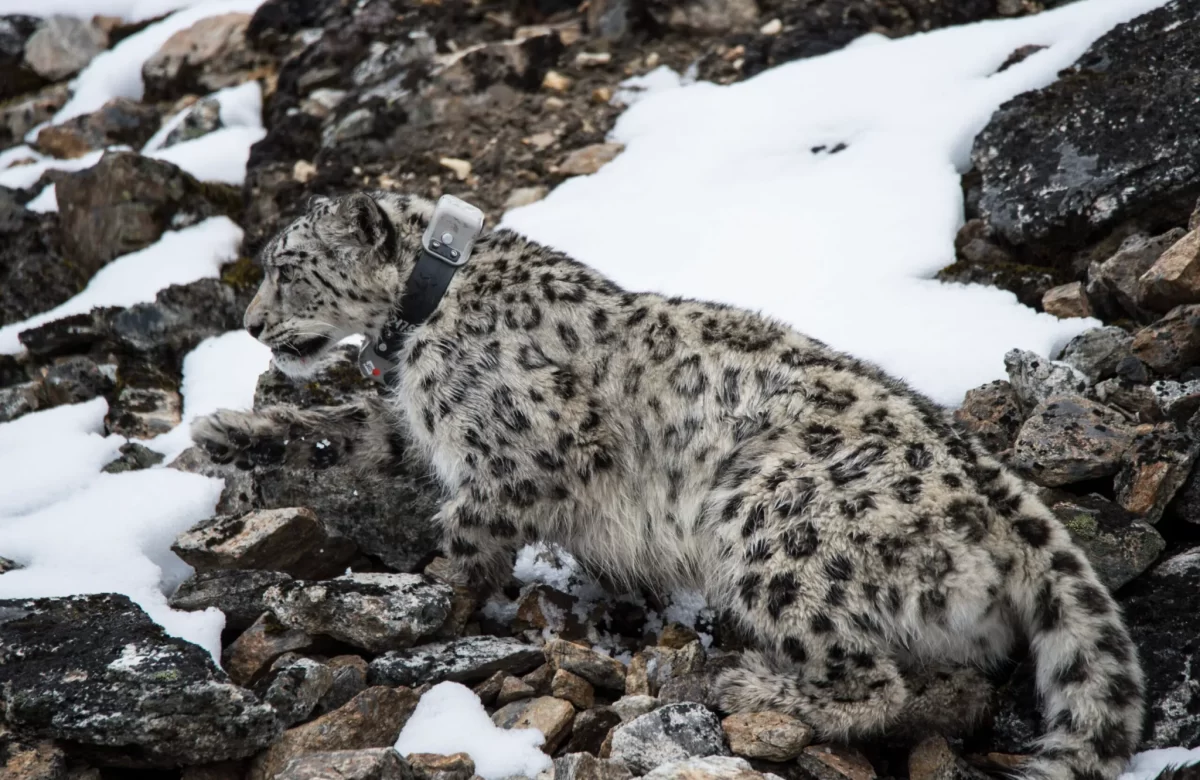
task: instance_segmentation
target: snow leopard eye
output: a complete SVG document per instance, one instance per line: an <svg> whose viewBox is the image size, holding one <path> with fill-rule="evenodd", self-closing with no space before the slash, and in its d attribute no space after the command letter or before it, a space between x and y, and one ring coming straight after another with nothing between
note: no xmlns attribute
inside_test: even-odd
<svg viewBox="0 0 1200 780"><path fill-rule="evenodd" d="M292 282L294 270L292 266L288 265L284 265L282 266L277 266L276 269L278 280L283 283Z"/></svg>

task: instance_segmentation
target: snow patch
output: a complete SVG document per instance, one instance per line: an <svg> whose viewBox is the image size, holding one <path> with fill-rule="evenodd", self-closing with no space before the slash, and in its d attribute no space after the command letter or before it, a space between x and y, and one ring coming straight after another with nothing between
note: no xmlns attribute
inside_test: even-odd
<svg viewBox="0 0 1200 780"><path fill-rule="evenodd" d="M1147 751L1133 756L1125 772L1120 775L1118 780L1154 780L1164 769L1200 763L1200 748L1188 749L1180 747L1174 747Z"/></svg>
<svg viewBox="0 0 1200 780"><path fill-rule="evenodd" d="M6 0L0 6L5 14L22 14L43 17L54 15L63 15L87 18L97 15L117 16L128 22L138 22L153 19L183 8L199 4L205 0Z"/></svg>
<svg viewBox="0 0 1200 780"><path fill-rule="evenodd" d="M462 752L469 754L475 764L476 773L487 780L516 776L534 777L540 772L551 767L552 760L538 748L544 743L544 735L537 729L501 729L493 724L477 695L460 683L444 682L433 687L422 696L413 714L402 730L395 744L395 750L405 757L414 753L430 753L446 755Z"/></svg>

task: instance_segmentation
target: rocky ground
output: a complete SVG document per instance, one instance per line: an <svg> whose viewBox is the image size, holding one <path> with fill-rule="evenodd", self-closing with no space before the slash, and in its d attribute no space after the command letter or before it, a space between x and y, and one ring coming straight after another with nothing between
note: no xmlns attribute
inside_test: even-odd
<svg viewBox="0 0 1200 780"><path fill-rule="evenodd" d="M0 602L0 777L46 780L105 777L470 779L475 767L466 755L397 757L389 748L427 687L448 679L474 687L498 726L542 729L557 778L803 778L807 780L968 777L1016 761L1039 730L1028 666L1020 661L996 673L993 715L967 737L927 736L914 744L821 745L803 723L778 712L722 717L709 702L709 680L739 648L721 618L648 593L610 595L548 550L532 551L502 597L485 603L440 581L439 534L429 521L436 498L422 474L398 474L382 489L297 445L268 459L218 467L190 449L172 467L225 478L217 516L177 538L173 550L196 571L170 599L177 609L221 608L227 618L221 669L202 649L164 634L130 599L115 595ZM621 81L663 64L726 84L788 60L832 51L868 30L895 36L978 19L1040 12L1035 0L973 0L957 3L878 0L592 0L581 5L530 2L269 0L255 13L210 18L174 38L146 64L144 101L123 100L38 134L35 146L43 154L73 158L118 142L137 147L174 114L188 111L175 142L214 131L221 119L204 93L252 79L264 84L266 137L253 148L244 188L201 182L171 164L130 152L110 153L88 171L49 173L25 190L0 190L0 325L22 320L70 298L112 258L152 244L167 230L226 214L246 229L243 256L216 278L165 289L154 302L67 317L21 333L22 356L0 356L0 421L102 395L110 405L106 429L132 438L108 471L147 469L161 458L137 442L179 424L182 358L205 338L236 328L259 278L252 253L308 196L365 186L464 196L498 218L505 208L537 200L566 177L594 172L620 150L604 141L622 106L612 100ZM1006 359L1009 378L970 391L954 417L1038 486L1124 606L1149 676L1152 707L1144 747L1200 744L1200 682L1192 675L1200 617L1200 214L1200 0L1179 0L1108 33L1053 85L1005 103L978 137L963 188L968 216L943 279L998 285L1058 317L1095 316L1104 322L1052 357L1014 351ZM68 99L66 81L92 57L137 30L116 20L0 18L0 146L13 146ZM331 403L376 390L360 379L348 355L311 383L294 387L270 371L259 382L257 402ZM37 213L25 207L49 183L56 184L59 212Z"/></svg>

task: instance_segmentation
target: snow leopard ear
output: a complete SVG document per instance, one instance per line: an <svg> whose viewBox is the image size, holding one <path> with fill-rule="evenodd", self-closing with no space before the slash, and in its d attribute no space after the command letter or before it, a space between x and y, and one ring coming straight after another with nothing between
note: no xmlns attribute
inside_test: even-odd
<svg viewBox="0 0 1200 780"><path fill-rule="evenodd" d="M380 251L386 259L391 259L395 252L397 239L395 227L387 213L383 210L375 199L366 193L359 192L347 197L340 206L339 215L346 223L354 237L362 244L371 249Z"/></svg>

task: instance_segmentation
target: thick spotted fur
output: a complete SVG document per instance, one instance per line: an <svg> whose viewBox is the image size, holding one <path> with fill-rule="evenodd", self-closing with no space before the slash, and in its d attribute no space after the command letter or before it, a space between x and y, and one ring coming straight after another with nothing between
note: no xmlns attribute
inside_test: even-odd
<svg viewBox="0 0 1200 780"><path fill-rule="evenodd" d="M1005 659L1020 636L1028 637L1035 659L1047 730L1024 774L1052 780L1115 779L1137 745L1143 715L1143 676L1117 607L1067 533L1032 491L948 421L943 409L880 371L760 315L713 303L628 292L585 265L503 229L483 236L471 263L457 275L436 313L410 336L403 349L397 385L383 405L301 411L282 406L253 413L221 412L196 424L194 434L217 458L251 462L305 431L340 442L361 462L385 470L400 438L414 442L447 493L438 517L446 533L445 552L464 577L486 586L505 579L516 547L533 539L557 543L616 580L659 588L697 587L734 616L758 647L718 680L720 702L727 711L782 710L796 714L829 740L870 736L933 720L980 689L958 673ZM244 318L247 329L271 348L282 371L305 377L344 336L378 330L399 299L432 204L392 193L362 193L316 203L277 236L262 255L266 278Z"/></svg>

